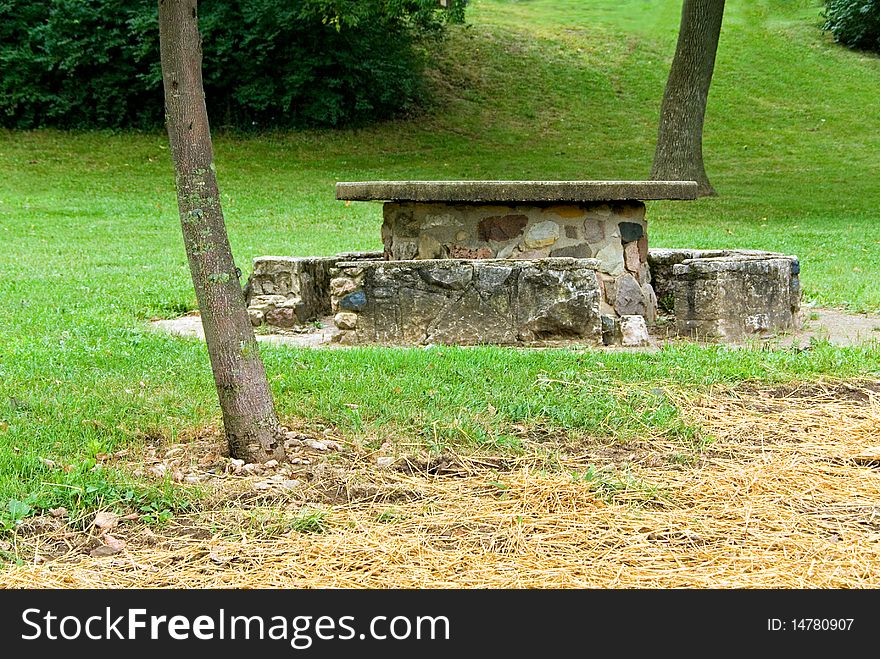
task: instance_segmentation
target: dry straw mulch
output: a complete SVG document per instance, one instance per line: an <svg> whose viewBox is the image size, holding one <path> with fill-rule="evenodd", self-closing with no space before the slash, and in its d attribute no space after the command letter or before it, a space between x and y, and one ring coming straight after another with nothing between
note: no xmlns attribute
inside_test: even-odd
<svg viewBox="0 0 880 659"><path fill-rule="evenodd" d="M723 588L878 587L880 576L880 382L842 383L827 382L769 388L753 386L715 390L700 398L678 400L683 411L712 440L694 449L659 436L626 445L582 443L548 455L546 445L536 445L534 454L513 460L448 455L443 463L400 462L396 468L378 469L367 457L319 464L302 490L282 496L240 492L209 510L183 517L154 533L135 526L114 531L128 542L125 550L107 558L91 558L68 529L20 539L22 558L48 544L66 542L67 551L45 564L0 570L1 587L371 587L375 588L516 587ZM326 511L314 517L315 527L301 526L303 507ZM305 533L325 524L323 532Z"/></svg>

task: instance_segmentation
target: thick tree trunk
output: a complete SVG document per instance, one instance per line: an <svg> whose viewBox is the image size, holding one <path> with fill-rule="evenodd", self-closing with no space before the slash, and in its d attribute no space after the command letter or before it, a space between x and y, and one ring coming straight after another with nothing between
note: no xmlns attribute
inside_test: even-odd
<svg viewBox="0 0 880 659"><path fill-rule="evenodd" d="M724 8L725 0L684 0L677 46L663 98L657 142L651 175L653 180L694 180L699 184L699 196L711 196L716 194L705 172L702 151L702 134L708 95L713 73Z"/></svg>
<svg viewBox="0 0 880 659"><path fill-rule="evenodd" d="M247 311L237 269L233 261L220 202L213 161L213 151L204 96L201 68L201 39L198 31L197 0L159 0L160 51L165 94L166 124L175 168L179 210L184 241L202 321L231 454L250 463L285 458L282 434L264 368Z"/></svg>

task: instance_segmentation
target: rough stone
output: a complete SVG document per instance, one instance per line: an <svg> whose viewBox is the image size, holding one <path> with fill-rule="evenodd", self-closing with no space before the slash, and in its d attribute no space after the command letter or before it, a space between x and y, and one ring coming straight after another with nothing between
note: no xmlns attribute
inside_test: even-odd
<svg viewBox="0 0 880 659"><path fill-rule="evenodd" d="M265 313L265 319L266 323L272 325L283 328L287 328L294 327L300 324L294 309L292 308L278 308L270 310Z"/></svg>
<svg viewBox="0 0 880 659"><path fill-rule="evenodd" d="M647 311L647 302L641 287L634 277L630 274L626 273L617 280L617 285L616 296L614 302L614 307L619 316L630 315L644 316Z"/></svg>
<svg viewBox="0 0 880 659"><path fill-rule="evenodd" d="M623 315L620 317L621 339L622 346L633 347L646 346L651 344L651 342L645 319L642 315Z"/></svg>
<svg viewBox="0 0 880 659"><path fill-rule="evenodd" d="M639 254L638 242L636 241L624 243L624 260L626 269L634 274L638 274L640 270L641 262Z"/></svg>
<svg viewBox="0 0 880 659"><path fill-rule="evenodd" d="M792 274L795 257L742 254L731 254L727 256L689 259L674 265L672 274L677 328L681 334L701 338L718 338L735 341L751 336L761 337L797 328L799 324L799 285L792 282L797 276Z"/></svg>
<svg viewBox="0 0 880 659"><path fill-rule="evenodd" d="M621 333L620 319L617 316L608 314L601 314L602 343L607 346L619 344L622 338Z"/></svg>
<svg viewBox="0 0 880 659"><path fill-rule="evenodd" d="M473 271L476 277L475 284L475 289L484 297L501 293L515 271L514 267L509 265L490 265L488 264Z"/></svg>
<svg viewBox="0 0 880 659"><path fill-rule="evenodd" d="M613 307L610 303L607 298L600 299L599 306L600 314L605 315L612 316L616 317L616 312Z"/></svg>
<svg viewBox="0 0 880 659"><path fill-rule="evenodd" d="M340 297L355 290L358 287L353 279L346 277L337 277L330 280L330 295Z"/></svg>
<svg viewBox="0 0 880 659"><path fill-rule="evenodd" d="M471 282L473 278L473 267L466 263L445 262L423 266L416 271L425 282L446 290L459 291L464 290Z"/></svg>
<svg viewBox="0 0 880 659"><path fill-rule="evenodd" d="M549 256L549 249L531 249L520 252L515 251L511 254L511 258L519 260L531 260L545 258Z"/></svg>
<svg viewBox="0 0 880 659"><path fill-rule="evenodd" d="M507 300L500 297L484 296L474 289L469 289L453 304L445 304L442 300L436 308L440 311L432 318L423 318L428 321L424 333L419 326L417 331L411 333L412 337L424 336L427 343L448 344L456 344L465 336L467 343L478 344L488 343L513 344L518 342L518 333L515 320L508 312Z"/></svg>
<svg viewBox="0 0 880 659"><path fill-rule="evenodd" d="M337 253L336 256L332 260L335 262L349 262L369 260L380 260L384 258L383 251L363 251L361 252L345 252Z"/></svg>
<svg viewBox="0 0 880 659"><path fill-rule="evenodd" d="M358 315L356 313L346 312L339 312L334 316L334 321L338 329L347 330L352 330L356 328Z"/></svg>
<svg viewBox="0 0 880 659"><path fill-rule="evenodd" d="M520 272L518 286L518 306L520 337L527 342L561 338L588 338L597 344L601 339L601 323L598 310L599 294L597 279L594 267L585 268L576 264L587 264L590 260L572 260L565 264L560 261L534 261Z"/></svg>
<svg viewBox="0 0 880 659"><path fill-rule="evenodd" d="M631 248L626 261L619 225L629 223L645 238L644 204L638 201L581 202L569 200L565 203L541 203L416 202L406 201L385 203L384 228L385 257L390 261L434 256L458 259L500 259L533 260L549 257L599 258L601 270L615 278L624 275L628 267L642 285L650 280L641 263L646 240ZM604 312L611 312L615 298L604 296L599 300Z"/></svg>
<svg viewBox="0 0 880 659"><path fill-rule="evenodd" d="M510 258L513 253L519 248L518 244L514 242L510 242L510 243L498 251L496 258L501 259L505 259Z"/></svg>
<svg viewBox="0 0 880 659"><path fill-rule="evenodd" d="M578 244L552 250L548 255L551 257L591 258L593 255L588 243L580 243Z"/></svg>
<svg viewBox="0 0 880 659"><path fill-rule="evenodd" d="M418 259L431 259L442 258L444 255L444 251L440 242L434 237L429 234L424 233L420 235L418 242L417 255Z"/></svg>
<svg viewBox="0 0 880 659"><path fill-rule="evenodd" d="M362 291L356 291L343 297L339 302L339 307L346 310L359 311L365 307L367 303L367 299L365 293Z"/></svg>
<svg viewBox="0 0 880 659"><path fill-rule="evenodd" d="M580 203L558 204L545 207L542 210L542 214L555 216L562 219L567 220L583 218L585 205Z"/></svg>
<svg viewBox="0 0 880 659"><path fill-rule="evenodd" d="M306 258L265 256L254 259L252 273L245 288L248 309L264 312L261 322L272 323L272 318L278 318L288 326L303 324L328 313L330 308L329 289L329 272L337 257L314 257ZM290 314L270 314L269 312L282 307L294 310L295 319L291 319ZM251 318L254 323L259 317L254 313Z"/></svg>
<svg viewBox="0 0 880 659"><path fill-rule="evenodd" d="M672 271L674 265L692 258L697 258L702 255L709 256L719 256L724 254L720 250L711 252L689 249L676 249L650 248L648 256L648 263L651 274L651 280L661 308L665 311L672 312L674 295Z"/></svg>
<svg viewBox="0 0 880 659"><path fill-rule="evenodd" d="M586 241L593 244L603 242L605 238L604 224L596 219L586 219L583 224L584 236Z"/></svg>
<svg viewBox="0 0 880 659"><path fill-rule="evenodd" d="M600 262L600 267L602 271L616 277L622 275L625 270L625 264L622 246L616 241L611 241L596 252L596 257Z"/></svg>
<svg viewBox="0 0 880 659"><path fill-rule="evenodd" d="M248 309L248 313L252 326L257 327L263 324L264 318L265 320L265 315L263 311L254 309Z"/></svg>
<svg viewBox="0 0 880 659"><path fill-rule="evenodd" d="M618 203L614 205L614 213L618 215L634 221L644 220L646 213L646 208L644 202L631 200L623 203Z"/></svg>
<svg viewBox="0 0 880 659"><path fill-rule="evenodd" d="M624 242L629 242L636 241L643 237L644 233L644 229L641 224L632 222L620 222L618 226L621 239Z"/></svg>
<svg viewBox="0 0 880 659"><path fill-rule="evenodd" d="M643 296L646 301L646 310L644 316L648 325L652 325L656 322L658 303L656 295L650 283L644 282L641 285Z"/></svg>
<svg viewBox="0 0 880 659"><path fill-rule="evenodd" d="M605 203L594 206L595 207L591 208L591 212L599 217L604 219L610 217L613 211L610 205Z"/></svg>
<svg viewBox="0 0 880 659"><path fill-rule="evenodd" d="M556 258L527 261L499 260L392 261L373 264L364 268L362 287L366 304L357 311L355 329L343 331L342 343L385 343L406 345L440 343L477 344L481 343L516 344L568 339L579 339L595 345L601 341L601 324L599 318L599 286L596 274L597 262L593 259ZM340 275L344 275L345 264L339 264ZM380 287L385 294L377 295Z"/></svg>
<svg viewBox="0 0 880 659"><path fill-rule="evenodd" d="M478 235L481 240L486 241L492 240L501 242L510 240L521 236L528 222L528 217L523 214L509 214L502 216L492 216L482 219L478 224Z"/></svg>
<svg viewBox="0 0 880 659"><path fill-rule="evenodd" d="M639 238L637 243L638 247L639 258L642 263L647 263L649 249L647 236L644 235Z"/></svg>
<svg viewBox="0 0 880 659"><path fill-rule="evenodd" d="M602 289L604 293L605 299L613 303L614 300L617 294L617 282L616 278L607 274L603 273L600 277Z"/></svg>
<svg viewBox="0 0 880 659"><path fill-rule="evenodd" d="M651 282L658 299L659 307L663 310L670 313L674 311L674 285L673 270L674 266L687 260L698 259L763 257L768 258L781 257L788 258L793 262L797 262L797 257L785 257L780 253L757 250L713 250L650 248L648 252L647 262L649 266ZM792 281L799 287L796 272L792 276Z"/></svg>
<svg viewBox="0 0 880 659"><path fill-rule="evenodd" d="M523 246L527 249L539 249L553 245L559 238L560 233L558 224L551 221L543 221L528 227L523 240Z"/></svg>
<svg viewBox="0 0 880 659"><path fill-rule="evenodd" d="M415 258L418 253L418 243L414 240L395 240L393 254L396 259L405 260L409 260Z"/></svg>
<svg viewBox="0 0 880 659"><path fill-rule="evenodd" d="M798 274L797 275L793 269L790 276L789 291L789 297L791 310L793 315L797 315L799 311L800 302L802 295L801 287ZM797 271L799 274L799 267Z"/></svg>
<svg viewBox="0 0 880 659"><path fill-rule="evenodd" d="M263 311L281 306L288 298L283 295L255 295L250 298L249 308L258 311Z"/></svg>
<svg viewBox="0 0 880 659"><path fill-rule="evenodd" d="M486 259L493 258L494 255L492 249L488 247L472 248L459 245L452 245L449 249L449 254L450 258L459 259Z"/></svg>

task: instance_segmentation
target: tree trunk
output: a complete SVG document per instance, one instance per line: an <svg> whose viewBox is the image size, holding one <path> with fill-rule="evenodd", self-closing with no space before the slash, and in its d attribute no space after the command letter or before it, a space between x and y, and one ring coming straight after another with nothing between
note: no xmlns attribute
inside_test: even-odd
<svg viewBox="0 0 880 659"><path fill-rule="evenodd" d="M283 431L278 421L264 367L246 308L238 270L234 264L221 207L213 160L213 149L204 97L201 67L201 42L198 25L196 0L159 0L160 52L164 86L166 123L176 174L177 195L184 242L200 312L231 455L249 462L264 462L270 459L284 460Z"/></svg>
<svg viewBox="0 0 880 659"><path fill-rule="evenodd" d="M713 73L724 8L725 0L684 0L677 46L663 97L657 142L651 175L653 180L693 180L697 182L699 196L713 196L717 194L710 183L705 171L702 152L702 134L708 94Z"/></svg>

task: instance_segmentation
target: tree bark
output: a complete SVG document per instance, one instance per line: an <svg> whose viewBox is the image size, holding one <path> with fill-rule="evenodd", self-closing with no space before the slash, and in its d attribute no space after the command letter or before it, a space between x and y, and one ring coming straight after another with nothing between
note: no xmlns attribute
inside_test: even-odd
<svg viewBox="0 0 880 659"><path fill-rule="evenodd" d="M651 174L652 180L693 180L698 182L698 196L713 196L717 194L711 184L705 171L702 150L702 135L708 95L713 73L724 8L725 0L684 0L677 46L663 97L657 142Z"/></svg>
<svg viewBox="0 0 880 659"><path fill-rule="evenodd" d="M234 264L221 207L213 160L213 149L205 103L202 76L201 38L198 29L197 0L159 0L160 51L165 97L166 125L175 168L178 204L184 242L200 312L231 455L249 462L262 462L285 459L282 429L277 418L271 392L247 311L239 278L240 272Z"/></svg>

